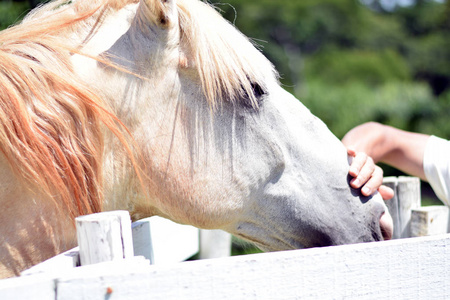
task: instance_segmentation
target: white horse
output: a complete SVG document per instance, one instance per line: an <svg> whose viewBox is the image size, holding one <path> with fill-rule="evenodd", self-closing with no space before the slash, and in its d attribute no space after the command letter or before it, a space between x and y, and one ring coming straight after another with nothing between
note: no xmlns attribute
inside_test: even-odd
<svg viewBox="0 0 450 300"><path fill-rule="evenodd" d="M0 161L0 201L2 205L0 237L0 274L8 276L74 245L73 219L75 215L101 210L128 209L134 219L159 215L181 223L209 229L222 229L252 242L265 251L270 251L383 240L383 231L389 236L392 230L390 217L379 194L369 199L349 187L348 179L348 160L345 148L326 126L296 99L280 87L273 66L251 43L209 5L196 0L151 0L71 1L56 0L32 12L22 23L4 32L0 39L0 54L6 51L27 68L13 65L18 69L26 69L27 75L8 75L2 67L4 87L12 89L0 94L0 100L20 103L6 113L0 110L0 119L4 126L14 118L6 116L11 111L30 121L30 132L20 131L15 123L0 132L2 154ZM41 134L46 143L41 150L35 141ZM10 138L21 140L11 149ZM21 150L26 142L31 145L27 151ZM40 99L40 92L52 95ZM21 110L22 99L28 99Z"/></svg>

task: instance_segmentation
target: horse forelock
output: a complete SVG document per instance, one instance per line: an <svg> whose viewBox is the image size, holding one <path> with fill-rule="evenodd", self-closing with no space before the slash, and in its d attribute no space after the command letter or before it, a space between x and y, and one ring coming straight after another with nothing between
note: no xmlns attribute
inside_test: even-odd
<svg viewBox="0 0 450 300"><path fill-rule="evenodd" d="M253 44L253 43L220 15L213 6L198 0L178 0L177 2L182 44L187 48L188 55L194 59L193 63L197 69L205 96L212 107L220 106L220 101L228 101L235 103L246 100L250 106L258 107L258 97L267 91L267 83L271 80L277 80L277 74L273 66Z"/></svg>

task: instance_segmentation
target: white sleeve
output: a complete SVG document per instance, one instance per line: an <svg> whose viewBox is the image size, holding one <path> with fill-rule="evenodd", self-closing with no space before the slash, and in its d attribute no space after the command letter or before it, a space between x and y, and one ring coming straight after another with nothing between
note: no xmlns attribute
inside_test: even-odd
<svg viewBox="0 0 450 300"><path fill-rule="evenodd" d="M427 179L434 191L441 201L442 201L448 206L450 206L450 141L435 136L431 136L428 140L425 150L423 161L424 172Z"/></svg>

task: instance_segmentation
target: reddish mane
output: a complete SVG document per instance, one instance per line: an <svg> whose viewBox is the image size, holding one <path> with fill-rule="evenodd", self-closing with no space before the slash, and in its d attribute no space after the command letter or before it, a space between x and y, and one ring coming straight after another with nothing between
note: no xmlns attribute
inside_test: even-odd
<svg viewBox="0 0 450 300"><path fill-rule="evenodd" d="M63 30L77 22L93 15L102 6L97 5L75 16L63 12L55 13L66 15L29 20L0 33L0 150L12 166L19 178L23 178L30 188L38 188L50 195L56 202L64 204L73 216L97 212L102 209L102 166L104 146L103 125L115 134L131 155L131 144L124 126L110 111L100 96L88 88L84 82L74 74L69 60L71 53L76 50L62 44L56 36L56 32Z"/></svg>

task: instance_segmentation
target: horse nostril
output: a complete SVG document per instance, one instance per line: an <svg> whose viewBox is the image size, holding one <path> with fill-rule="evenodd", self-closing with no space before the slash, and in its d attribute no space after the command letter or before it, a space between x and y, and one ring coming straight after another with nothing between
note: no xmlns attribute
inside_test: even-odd
<svg viewBox="0 0 450 300"><path fill-rule="evenodd" d="M384 239L384 240L388 240L392 239L393 233L393 222L392 218L389 213L387 211L381 215L380 220L379 222L382 235Z"/></svg>

